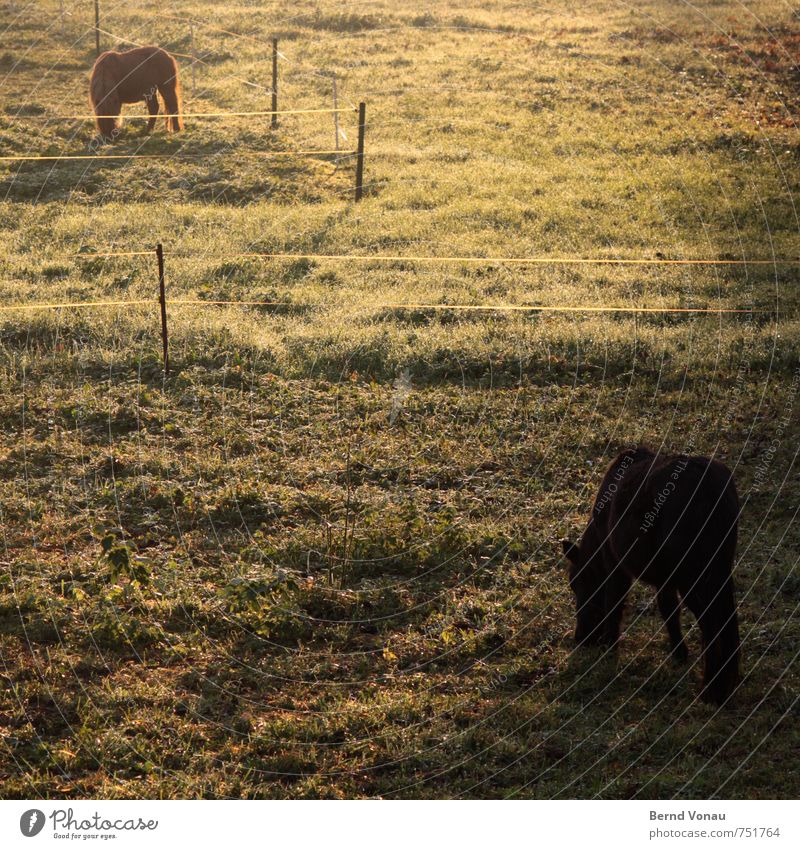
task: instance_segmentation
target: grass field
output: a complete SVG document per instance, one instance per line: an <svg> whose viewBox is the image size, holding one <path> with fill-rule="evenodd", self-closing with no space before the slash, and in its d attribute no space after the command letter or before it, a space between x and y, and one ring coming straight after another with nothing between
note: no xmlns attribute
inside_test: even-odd
<svg viewBox="0 0 800 849"><path fill-rule="evenodd" d="M170 306L172 374L163 376L157 306L0 313L0 797L676 797L795 798L799 795L798 448L800 437L800 264L509 264L496 257L749 260L800 259L796 196L799 184L800 22L786 2L551 2L333 2L118 4L104 1L102 27L123 38L188 53L190 18L200 58L194 96L187 61L180 59L188 112L270 109L271 37L280 38L280 108L330 108L332 71L344 106L367 102L366 197L353 204L353 159L324 155L265 159L252 153L332 148L332 115L283 115L275 132L267 119L189 119L182 135L144 134L142 121L127 121L113 153L204 153L203 158L0 164L0 305L156 297L155 256L99 259L68 254L165 248L170 298L271 301L274 307ZM619 660L572 652L573 605L557 540L580 534L604 466L621 447L637 442L718 456L733 467L744 507L737 567L745 678L734 703L722 711L698 701L700 669L673 667L649 588L633 589ZM55 118L87 112L87 79L94 57L91 3L70 3L62 32L56 2L3 3L0 49L0 157L94 151L92 124ZM479 312L401 308L401 304L738 309L744 313ZM238 258L242 252L481 258L482 263ZM343 150L354 149L356 115L342 115ZM688 641L695 662L700 638L692 626Z"/></svg>

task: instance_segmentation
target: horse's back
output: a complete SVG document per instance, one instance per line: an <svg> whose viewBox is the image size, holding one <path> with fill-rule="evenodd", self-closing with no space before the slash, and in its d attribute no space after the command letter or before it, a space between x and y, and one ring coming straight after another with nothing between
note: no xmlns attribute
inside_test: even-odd
<svg viewBox="0 0 800 849"><path fill-rule="evenodd" d="M686 557L706 563L719 562L723 568L729 568L734 556L738 529L739 502L731 471L720 461L703 457L683 457L669 467L669 477L660 476L654 488L659 493L658 484L675 483L674 497L669 497L664 503L664 515L659 536L666 550L674 556Z"/></svg>
<svg viewBox="0 0 800 849"><path fill-rule="evenodd" d="M695 539L724 537L737 522L739 509L738 499L731 471L720 461L706 457L677 455L657 464L649 476L644 489L649 499L662 501L662 523L666 529L677 533L679 537L691 536L691 539L681 539L681 544L691 544Z"/></svg>
<svg viewBox="0 0 800 849"><path fill-rule="evenodd" d="M102 52L97 59L95 64L99 64L109 62L118 62L121 64L131 64L135 65L152 61L165 62L170 64L174 61L169 53L156 45L148 45L137 47L124 51L119 51L111 50Z"/></svg>
<svg viewBox="0 0 800 849"><path fill-rule="evenodd" d="M168 52L156 45L148 45L131 49L118 54L127 62L134 65L142 65L146 64L151 65L168 66L172 67L174 64L174 60Z"/></svg>
<svg viewBox="0 0 800 849"><path fill-rule="evenodd" d="M611 465L604 481L605 486L615 488L605 518L606 530L605 535L615 559L621 559L627 552L626 565L636 576L659 585L664 575L696 568L696 563L717 564L723 569L729 569L735 552L739 504L732 473L723 463L706 457L681 455L660 455L646 449L636 449L620 455Z"/></svg>
<svg viewBox="0 0 800 849"><path fill-rule="evenodd" d="M149 45L121 52L115 51L106 51L99 56L94 65L93 74L102 73L114 76L116 80L115 89L122 102L135 102L152 93L154 87L174 80L177 72L175 62L168 52L155 45Z"/></svg>

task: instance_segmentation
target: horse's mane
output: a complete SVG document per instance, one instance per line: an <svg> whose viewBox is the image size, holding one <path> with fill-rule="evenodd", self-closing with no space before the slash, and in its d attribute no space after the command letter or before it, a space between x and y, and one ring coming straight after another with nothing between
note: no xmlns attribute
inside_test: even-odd
<svg viewBox="0 0 800 849"><path fill-rule="evenodd" d="M112 52L107 52L96 61L90 80L90 100L95 113L99 115L114 115L119 113L121 106L116 90L117 80L112 70ZM98 117L96 121L97 127L101 134L108 138L118 126L118 119L108 117L104 118Z"/></svg>

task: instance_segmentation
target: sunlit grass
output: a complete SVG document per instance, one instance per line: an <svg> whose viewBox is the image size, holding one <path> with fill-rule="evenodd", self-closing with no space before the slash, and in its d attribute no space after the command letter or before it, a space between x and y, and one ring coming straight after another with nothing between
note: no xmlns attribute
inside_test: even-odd
<svg viewBox="0 0 800 849"><path fill-rule="evenodd" d="M353 162L328 156L263 161L246 152L327 149L334 144L333 116L284 116L276 133L267 119L188 122L181 136L143 135L141 122L129 121L113 152L207 153L207 159L78 164L0 164L0 307L37 302L153 299L150 305L89 311L0 312L0 502L4 567L0 576L0 652L8 685L0 699L2 796L635 796L796 796L796 567L798 283L797 265L514 265L502 257L797 260L798 133L792 119L797 22L776 2L704 4L699 12L669 2L564 4L530 9L507 3L400 3L181 4L178 21L150 2L109 5L103 27L136 42L189 51L187 17L196 21L197 91L181 59L188 110L268 110L272 36L281 39L280 108L330 107L334 71L343 105L367 102L366 195L353 204ZM559 538L579 534L603 465L618 448L636 441L713 453L733 466L744 504L738 573L746 678L735 706L720 714L696 701L699 673L669 664L648 589L634 589L620 663L571 653L572 602L559 560ZM92 143L93 127L54 116L83 113L94 48L89 3L75 7L62 34L54 2L28 9L0 46L2 155L81 153ZM103 260L74 253L151 250L165 244L172 375L162 375L155 255ZM508 306L739 309L741 314L514 312ZM179 304L186 300L265 300L261 308ZM326 260L346 254L406 256L394 262ZM342 116L343 151L355 144L355 114ZM416 261L434 256L487 257L486 263ZM489 305L492 313L438 310L433 305ZM311 259L243 258L251 252L316 255Z"/></svg>

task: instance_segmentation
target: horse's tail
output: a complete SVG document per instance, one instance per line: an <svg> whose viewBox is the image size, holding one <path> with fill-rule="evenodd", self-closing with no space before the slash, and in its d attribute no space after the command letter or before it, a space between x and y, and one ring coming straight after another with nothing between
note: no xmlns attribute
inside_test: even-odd
<svg viewBox="0 0 800 849"><path fill-rule="evenodd" d="M116 88L118 81L115 76L108 56L104 54L97 59L93 68L90 80L90 101L96 116L96 124L99 131L106 139L111 138L119 125L118 117L98 117L102 116L119 116L121 109L121 103Z"/></svg>
<svg viewBox="0 0 800 849"><path fill-rule="evenodd" d="M166 127L168 131L176 132L183 129L182 108L182 93L177 62L169 55L170 65L168 78L158 86L160 93L164 100L166 115Z"/></svg>

